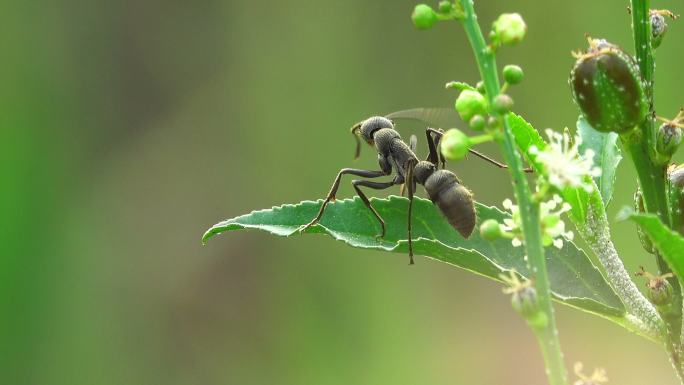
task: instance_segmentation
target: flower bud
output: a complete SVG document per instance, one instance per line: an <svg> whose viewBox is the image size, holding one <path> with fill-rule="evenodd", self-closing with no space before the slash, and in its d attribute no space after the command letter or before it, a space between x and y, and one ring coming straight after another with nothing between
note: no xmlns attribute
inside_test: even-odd
<svg viewBox="0 0 684 385"><path fill-rule="evenodd" d="M508 84L513 85L519 84L524 78L524 73L521 67L516 65L506 65L503 69L503 75L504 79Z"/></svg>
<svg viewBox="0 0 684 385"><path fill-rule="evenodd" d="M521 15L517 13L504 13L493 23L492 34L494 44L513 45L519 43L525 36L527 27Z"/></svg>
<svg viewBox="0 0 684 385"><path fill-rule="evenodd" d="M678 148L682 141L682 129L676 125L669 122L664 122L659 128L656 135L656 149L659 155L661 155L667 162L671 158Z"/></svg>
<svg viewBox="0 0 684 385"><path fill-rule="evenodd" d="M485 85L483 81L478 81L477 85L476 83L476 88L479 93L483 95L486 95L486 90Z"/></svg>
<svg viewBox="0 0 684 385"><path fill-rule="evenodd" d="M644 250L653 255L655 252L652 242L649 237L642 229L638 224L637 226L637 231L638 237L641 243ZM634 208L635 212L640 213L644 213L645 211L642 193L639 187L634 195Z"/></svg>
<svg viewBox="0 0 684 385"><path fill-rule="evenodd" d="M472 117L469 122L470 128L474 130L475 131L482 131L484 130L486 125L486 121L484 117L483 116L479 114Z"/></svg>
<svg viewBox="0 0 684 385"><path fill-rule="evenodd" d="M452 160L459 160L465 157L469 150L472 144L470 138L463 132L457 129L449 129L443 136L440 142L440 149L445 158Z"/></svg>
<svg viewBox="0 0 684 385"><path fill-rule="evenodd" d="M438 6L438 11L443 14L447 14L453 11L454 7L454 4L450 1L441 1Z"/></svg>
<svg viewBox="0 0 684 385"><path fill-rule="evenodd" d="M480 227L480 232L481 238L487 241L493 241L498 239L502 237L503 233L501 226L498 221L492 219L488 219L483 222Z"/></svg>
<svg viewBox="0 0 684 385"><path fill-rule="evenodd" d="M625 133L632 129L646 118L648 111L648 103L645 96L644 89L638 67L633 58L614 45L602 40L590 39L590 48L586 54L577 55L578 59L571 73L570 80L574 98L582 113L593 128L601 132L610 132Z"/></svg>
<svg viewBox="0 0 684 385"><path fill-rule="evenodd" d="M506 94L498 94L494 99L492 105L494 111L499 114L503 115L509 112L512 108L514 103L512 98Z"/></svg>
<svg viewBox="0 0 684 385"><path fill-rule="evenodd" d="M476 114L485 115L487 108L487 103L485 98L480 92L469 90L463 90L455 102L455 108L463 120L467 122Z"/></svg>
<svg viewBox="0 0 684 385"><path fill-rule="evenodd" d="M431 7L425 4L419 4L415 6L415 7L411 17L414 25L418 29L423 30L431 28L438 20L438 16Z"/></svg>

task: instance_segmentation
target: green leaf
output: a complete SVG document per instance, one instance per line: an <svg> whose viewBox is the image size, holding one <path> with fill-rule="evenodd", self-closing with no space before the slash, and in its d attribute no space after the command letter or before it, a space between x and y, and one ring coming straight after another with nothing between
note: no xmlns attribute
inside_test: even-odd
<svg viewBox="0 0 684 385"><path fill-rule="evenodd" d="M413 226L414 236L414 249L417 255L424 255L499 281L499 274L514 269L523 275L529 277L522 247L514 248L509 240L504 239L493 242L482 241L477 231L467 240L463 238L451 227L438 210L429 200L416 198L414 202ZM387 223L387 232L384 238L376 238L381 226L358 198L341 200L329 205L319 225L307 229L305 233L325 233L354 247L391 251L406 254L407 198L391 197L387 199L373 199L372 203ZM546 255L554 298L566 304L606 317L622 324L625 307L586 255L571 242L565 242L563 249L548 248ZM203 241L225 231L251 228L263 230L279 236L290 236L298 233L297 229L314 217L319 209L321 202L306 201L295 205L287 205L254 212L218 223L205 233ZM495 208L477 204L479 222L492 218L500 222L509 215Z"/></svg>
<svg viewBox="0 0 684 385"><path fill-rule="evenodd" d="M639 225L643 231L647 233L653 244L663 258L668 264L677 277L684 277L684 239L679 233L675 232L661 222L659 218L654 214L642 213L636 213L631 207L624 207L618 215L618 220L630 219Z"/></svg>
<svg viewBox="0 0 684 385"><path fill-rule="evenodd" d="M577 122L577 128L582 141L579 148L582 154L589 149L593 150L595 154L594 159L594 164L601 168L602 172L600 176L593 178L598 187L605 207L607 207L612 198L615 178L617 168L622 158L621 152L617 144L618 134L613 132L609 132L605 133L597 131L588 123L584 117L580 116Z"/></svg>

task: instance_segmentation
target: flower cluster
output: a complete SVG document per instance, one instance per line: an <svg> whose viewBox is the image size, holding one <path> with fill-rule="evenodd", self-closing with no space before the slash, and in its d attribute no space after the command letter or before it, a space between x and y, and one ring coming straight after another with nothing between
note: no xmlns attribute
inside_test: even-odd
<svg viewBox="0 0 684 385"><path fill-rule="evenodd" d="M548 246L552 245L560 249L562 248L564 243L563 238L572 241L575 234L571 231L566 231L564 222L561 218L562 214L571 210L571 206L565 202L556 194L550 201L540 203L540 209L542 236L542 242L544 246ZM524 235L522 229L522 220L518 206L513 204L510 199L506 199L503 203L503 207L507 210L511 212L511 218L504 219L504 222L501 228L505 237L510 238L513 246L518 247L522 245L524 241Z"/></svg>
<svg viewBox="0 0 684 385"><path fill-rule="evenodd" d="M530 147L529 153L536 156L536 161L543 165L543 170L542 177L551 185L558 189L563 189L567 187L580 187L589 192L593 191L594 187L593 182L586 176L597 177L601 175L601 168L593 166L593 158L595 154L593 150L587 149L582 156L579 152L579 146L582 140L579 136L571 140L570 135L566 132L561 134L547 128L546 133L549 138L549 143L542 151L535 146Z"/></svg>
<svg viewBox="0 0 684 385"><path fill-rule="evenodd" d="M608 382L608 379L605 370L602 368L595 368L591 376L584 374L583 369L583 365L581 362L577 362L574 367L574 371L578 379L573 385L596 385Z"/></svg>

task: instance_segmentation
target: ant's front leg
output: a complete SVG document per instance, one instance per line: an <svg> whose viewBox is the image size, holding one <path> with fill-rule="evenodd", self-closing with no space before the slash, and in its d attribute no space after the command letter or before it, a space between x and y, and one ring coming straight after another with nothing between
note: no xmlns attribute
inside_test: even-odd
<svg viewBox="0 0 684 385"><path fill-rule="evenodd" d="M444 132L440 129L435 129L428 127L426 130L426 136L428 144L429 152L427 160L437 166L441 163L444 169L446 161L445 161L444 157L439 150L439 144ZM434 133L435 137L432 137Z"/></svg>
<svg viewBox="0 0 684 385"><path fill-rule="evenodd" d="M444 132L440 129L427 128L426 131L430 153L427 160L436 165L437 163L438 156L444 167L445 162L443 156L439 150L438 152L439 140L443 136ZM468 151L472 154L490 163L499 168L506 169L508 166L491 158L490 157L471 148ZM527 167L522 170L527 173L532 173L533 171L532 167ZM436 136L433 142L432 134Z"/></svg>
<svg viewBox="0 0 684 385"><path fill-rule="evenodd" d="M332 186L326 198L320 208L318 213L314 219L307 224L299 227L298 231L301 232L318 223L323 215L323 214L328 203L335 200L335 196L339 187L342 175L349 174L369 178L375 178L388 175L388 173L384 171L361 170L357 169L345 168L338 173Z"/></svg>

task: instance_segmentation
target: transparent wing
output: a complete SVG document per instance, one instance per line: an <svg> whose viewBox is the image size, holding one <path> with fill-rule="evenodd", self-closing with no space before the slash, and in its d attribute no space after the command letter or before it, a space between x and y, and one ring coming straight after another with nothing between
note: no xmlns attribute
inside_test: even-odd
<svg viewBox="0 0 684 385"><path fill-rule="evenodd" d="M393 120L400 119L413 120L422 122L432 127L439 128L449 128L457 125L459 121L459 117L456 111L452 108L433 107L431 108L415 108L389 113L386 117Z"/></svg>

